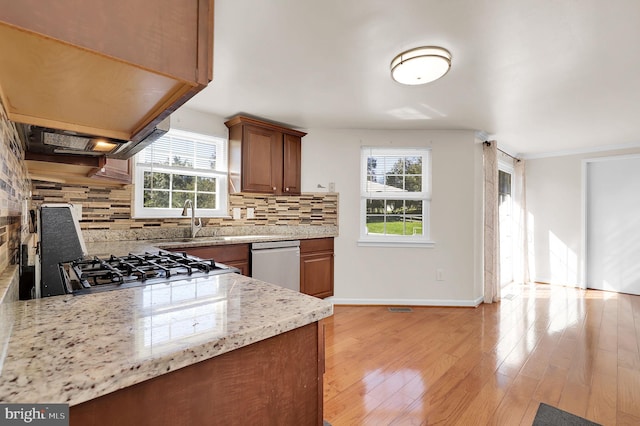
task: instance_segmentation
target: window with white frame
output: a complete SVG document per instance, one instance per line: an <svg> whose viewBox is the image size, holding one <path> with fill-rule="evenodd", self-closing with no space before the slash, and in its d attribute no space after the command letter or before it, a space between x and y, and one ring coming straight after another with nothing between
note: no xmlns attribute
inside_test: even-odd
<svg viewBox="0 0 640 426"><path fill-rule="evenodd" d="M395 148L361 147L361 220L360 245L433 245L429 238L429 207L431 196L431 172L430 149L422 148Z"/></svg>
<svg viewBox="0 0 640 426"><path fill-rule="evenodd" d="M135 217L179 217L187 199L192 200L199 217L227 216L227 139L177 130L171 130L136 155L135 182Z"/></svg>

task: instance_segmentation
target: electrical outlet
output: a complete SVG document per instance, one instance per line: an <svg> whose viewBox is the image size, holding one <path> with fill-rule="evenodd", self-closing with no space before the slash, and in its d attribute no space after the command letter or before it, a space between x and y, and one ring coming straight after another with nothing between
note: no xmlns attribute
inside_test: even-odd
<svg viewBox="0 0 640 426"><path fill-rule="evenodd" d="M444 281L444 270L440 268L436 269L436 281Z"/></svg>
<svg viewBox="0 0 640 426"><path fill-rule="evenodd" d="M328 192L332 193L335 192L335 182L329 182L328 188Z"/></svg>
<svg viewBox="0 0 640 426"><path fill-rule="evenodd" d="M247 208L246 218L249 219L254 219L255 217L255 209L250 207Z"/></svg>
<svg viewBox="0 0 640 426"><path fill-rule="evenodd" d="M236 220L241 219L241 208L237 207L235 207L232 209L233 215L233 219Z"/></svg>

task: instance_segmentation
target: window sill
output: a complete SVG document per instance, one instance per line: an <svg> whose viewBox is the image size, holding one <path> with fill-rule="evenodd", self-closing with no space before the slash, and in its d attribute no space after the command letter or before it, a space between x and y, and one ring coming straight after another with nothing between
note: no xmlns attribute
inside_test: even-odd
<svg viewBox="0 0 640 426"><path fill-rule="evenodd" d="M378 240L364 239L360 239L356 242L358 246L367 247L400 247L407 248L411 247L428 248L435 248L435 242L430 240L420 240L418 241L414 240L410 241L396 240Z"/></svg>

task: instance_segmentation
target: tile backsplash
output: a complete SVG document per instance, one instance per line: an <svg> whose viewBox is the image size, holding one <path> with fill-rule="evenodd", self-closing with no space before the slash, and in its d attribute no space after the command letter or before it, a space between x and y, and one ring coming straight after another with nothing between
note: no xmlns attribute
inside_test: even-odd
<svg viewBox="0 0 640 426"><path fill-rule="evenodd" d="M16 131L15 124L8 119L2 104L0 102L0 273L9 265L18 263L20 242L25 239L28 234L27 222L26 218L21 216L27 212L23 205L29 194L30 186L27 170L24 160L24 149Z"/></svg>
<svg viewBox="0 0 640 426"><path fill-rule="evenodd" d="M156 219L132 218L132 186L112 187L73 185L40 181L33 181L32 190L33 194L32 203L34 207L42 203L56 203L67 202L82 205L82 219L80 223L82 231L103 230L121 231L132 230L149 231L181 227L187 229L190 225L190 219L183 217ZM338 193L304 193L299 196L278 196L255 194L229 194L229 218L203 218L204 233L213 228L227 227L276 226L300 226L329 225L338 227ZM232 219L233 208L240 208L241 219ZM247 208L253 208L255 217L247 220Z"/></svg>

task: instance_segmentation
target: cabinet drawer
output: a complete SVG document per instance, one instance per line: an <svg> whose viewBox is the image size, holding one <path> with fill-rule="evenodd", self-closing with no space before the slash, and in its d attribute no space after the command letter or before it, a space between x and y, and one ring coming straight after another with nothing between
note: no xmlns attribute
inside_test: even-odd
<svg viewBox="0 0 640 426"><path fill-rule="evenodd" d="M225 263L236 262L244 262L248 263L249 257L249 244L235 244L231 245L212 246L194 247L188 247L172 249L174 251L181 252L185 252L192 255L206 259L212 259L217 262Z"/></svg>
<svg viewBox="0 0 640 426"><path fill-rule="evenodd" d="M320 238L318 239L306 239L300 241L300 247L301 253L306 253L324 251L333 251L334 245L334 238Z"/></svg>

